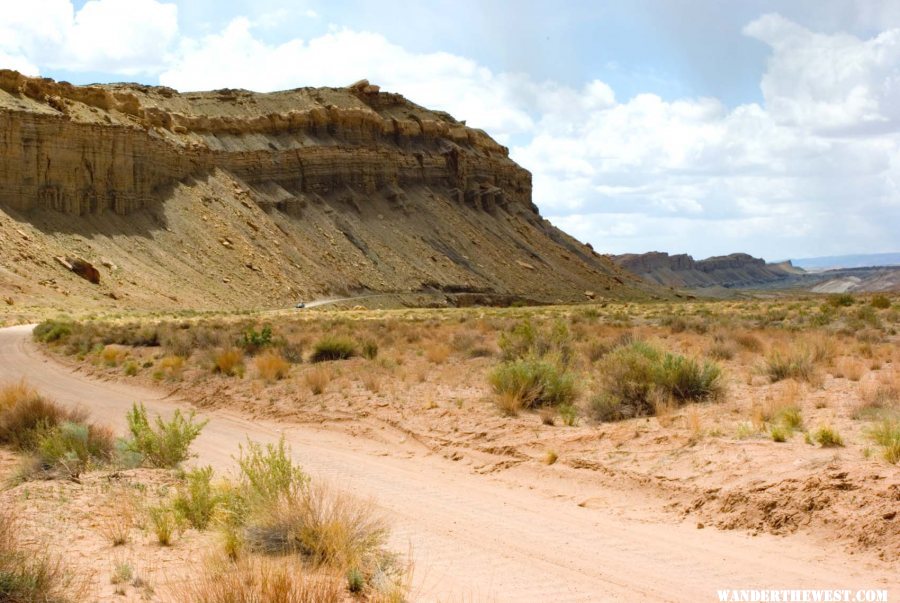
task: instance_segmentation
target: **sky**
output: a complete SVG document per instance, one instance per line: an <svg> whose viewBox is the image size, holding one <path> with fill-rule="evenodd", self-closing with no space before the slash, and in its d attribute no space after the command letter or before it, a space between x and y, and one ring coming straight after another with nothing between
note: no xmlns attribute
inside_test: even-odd
<svg viewBox="0 0 900 603"><path fill-rule="evenodd" d="M392 0L388 3L359 0L5 0L0 18L0 66L78 84L125 81L167 85L183 91L230 87L266 91L307 86L343 86L364 78L428 108L445 110L508 146L512 158L533 173L534 199L545 218L604 253L663 251L705 257L741 251L773 261L789 258L900 251L900 2L893 0L507 0Z"/></svg>

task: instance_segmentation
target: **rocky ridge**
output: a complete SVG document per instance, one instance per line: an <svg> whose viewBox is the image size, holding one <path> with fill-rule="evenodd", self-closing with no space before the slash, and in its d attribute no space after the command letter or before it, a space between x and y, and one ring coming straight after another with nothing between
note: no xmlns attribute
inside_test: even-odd
<svg viewBox="0 0 900 603"><path fill-rule="evenodd" d="M688 254L671 255L661 252L650 252L642 254L629 254L612 256L613 261L622 267L650 282L666 286L684 288L722 287L727 288L745 288L785 281L803 272L795 268L788 262L777 264L767 264L762 258L756 258L744 253L736 253L724 256L717 256L698 261Z"/></svg>
<svg viewBox="0 0 900 603"><path fill-rule="evenodd" d="M615 297L650 294L653 289L543 220L531 199L531 174L509 158L508 150L485 134L442 112L432 111L363 81L346 88L307 88L264 94L240 90L180 93L168 88L126 84L81 87L0 70L0 176L5 184L0 193L0 281L23 294L42 282L64 296L88 294L98 300L117 299L134 304L191 304L200 307L282 305L293 299L338 294L436 291L549 301L586 299L585 293ZM51 259L74 256L101 268L99 291Z"/></svg>

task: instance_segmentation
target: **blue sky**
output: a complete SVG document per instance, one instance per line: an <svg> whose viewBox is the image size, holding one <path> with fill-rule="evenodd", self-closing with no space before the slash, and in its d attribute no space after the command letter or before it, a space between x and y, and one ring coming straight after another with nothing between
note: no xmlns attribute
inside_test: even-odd
<svg viewBox="0 0 900 603"><path fill-rule="evenodd" d="M291 2L280 0L34 0L6 6L0 18L0 66L78 83L132 80L189 89L236 87L264 90L319 85L344 85L364 76L423 105L446 110L509 145L512 156L534 174L535 200L547 218L598 249L614 253L656 250L691 253L698 257L744 251L770 259L900 250L900 39L900 2L869 0L741 0L528 1L460 0L369 2L358 0Z"/></svg>

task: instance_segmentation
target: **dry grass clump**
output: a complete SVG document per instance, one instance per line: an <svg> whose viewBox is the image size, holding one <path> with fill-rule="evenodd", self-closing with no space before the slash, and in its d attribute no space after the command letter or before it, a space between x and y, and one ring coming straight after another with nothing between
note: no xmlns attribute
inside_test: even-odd
<svg viewBox="0 0 900 603"><path fill-rule="evenodd" d="M766 356L763 369L765 373L773 383L788 378L806 381L815 381L817 373L813 356L809 349L803 346L793 346L795 347L774 349Z"/></svg>
<svg viewBox="0 0 900 603"><path fill-rule="evenodd" d="M803 421L798 402L802 392L801 385L794 381L787 381L778 395L767 398L764 402L754 404L751 410L751 423L756 430L761 431L768 428L773 440L781 442L792 436L795 431L802 429Z"/></svg>
<svg viewBox="0 0 900 603"><path fill-rule="evenodd" d="M451 351L449 347L443 344L437 343L433 343L425 348L425 358L430 362L434 364L442 364L448 360Z"/></svg>
<svg viewBox="0 0 900 603"><path fill-rule="evenodd" d="M69 477L76 477L89 464L105 462L111 458L114 445L113 437L110 430L86 423L84 413L66 409L43 397L22 382L0 388L0 444L5 444L30 455L31 463L26 465L24 473L19 477L29 477L36 474L50 475L59 472Z"/></svg>
<svg viewBox="0 0 900 603"><path fill-rule="evenodd" d="M371 504L321 483L312 483L291 459L289 451L282 440L276 445L261 446L252 442L242 449L239 464L241 471L239 484L223 492L222 502L225 531L231 541L227 549L233 558L240 558L240 551L278 555L293 554L301 558L310 566L342 574L352 573L358 579L360 588L382 581L400 577L401 572L394 565L393 557L383 549L388 533L385 521L375 513Z"/></svg>
<svg viewBox="0 0 900 603"><path fill-rule="evenodd" d="M115 345L108 345L101 351L100 356L106 366L113 367L117 366L123 361L127 354L126 350L119 346Z"/></svg>
<svg viewBox="0 0 900 603"><path fill-rule="evenodd" d="M314 363L329 361L349 359L357 354L356 346L352 340L342 337L328 336L315 343L310 361Z"/></svg>
<svg viewBox="0 0 900 603"><path fill-rule="evenodd" d="M900 463L900 420L892 419L885 419L869 430L868 435L874 442L883 448L883 456L889 463L896 464Z"/></svg>
<svg viewBox="0 0 900 603"><path fill-rule="evenodd" d="M168 505L161 505L150 507L147 511L153 533L154 533L160 546L170 546L172 543L176 534L183 532L184 526L184 518L174 509Z"/></svg>
<svg viewBox="0 0 900 603"><path fill-rule="evenodd" d="M333 378L333 372L329 366L316 366L309 370L304 375L304 379L311 392L315 395L322 394Z"/></svg>
<svg viewBox="0 0 900 603"><path fill-rule="evenodd" d="M36 395L36 392L24 379L19 381L5 384L0 388L0 412L18 403L22 400Z"/></svg>
<svg viewBox="0 0 900 603"><path fill-rule="evenodd" d="M860 387L860 403L852 408L851 417L855 419L875 419L886 416L888 418L900 411L900 371L893 370L889 373L882 373L876 381L867 383Z"/></svg>
<svg viewBox="0 0 900 603"><path fill-rule="evenodd" d="M35 548L25 548L20 539L21 526L15 514L9 509L1 509L0 514L0 601L12 603L63 603L81 601L85 591L86 581L76 579L74 575L68 572L60 560L50 556L43 550Z"/></svg>
<svg viewBox="0 0 900 603"><path fill-rule="evenodd" d="M811 440L819 444L823 447L844 447L844 442L842 436L832 427L827 425L825 426L821 426L810 434Z"/></svg>
<svg viewBox="0 0 900 603"><path fill-rule="evenodd" d="M346 493L320 483L307 484L300 492L278 498L268 507L259 511L246 535L251 549L267 553L298 553L314 565L345 569L367 566L373 561L370 557L378 553L387 536L386 523L375 514L372 504L356 498Z"/></svg>
<svg viewBox="0 0 900 603"><path fill-rule="evenodd" d="M19 450L35 450L44 431L65 422L82 422L86 416L83 412L70 411L45 398L23 381L0 387L0 444L5 444Z"/></svg>
<svg viewBox="0 0 900 603"><path fill-rule="evenodd" d="M213 354L213 371L228 376L238 376L243 374L244 366L244 353L242 349L235 347L230 347L219 350Z"/></svg>
<svg viewBox="0 0 900 603"><path fill-rule="evenodd" d="M162 358L159 362L158 367L158 373L155 374L160 378L179 379L181 376L184 368L185 360L185 356L171 355Z"/></svg>
<svg viewBox="0 0 900 603"><path fill-rule="evenodd" d="M598 361L611 351L615 347L611 341L602 339L593 339L583 344L583 351L584 355L590 363L594 363Z"/></svg>
<svg viewBox="0 0 900 603"><path fill-rule="evenodd" d="M345 600L339 577L331 574L312 571L296 558L271 559L267 557L251 556L236 561L225 558L208 560L200 574L175 588L174 601L186 603L194 603L200 601L204 603L336 603Z"/></svg>
<svg viewBox="0 0 900 603"><path fill-rule="evenodd" d="M266 381L270 382L280 380L284 378L288 375L291 365L276 351L267 351L257 357L254 362L258 375Z"/></svg>
<svg viewBox="0 0 900 603"><path fill-rule="evenodd" d="M732 339L742 348L750 352L757 353L762 352L764 347L761 339L755 334L748 332L737 332L732 335Z"/></svg>
<svg viewBox="0 0 900 603"><path fill-rule="evenodd" d="M716 334L711 345L707 348L707 355L714 359L721 360L731 360L737 353L737 344L733 341L726 339L722 334Z"/></svg>
<svg viewBox="0 0 900 603"><path fill-rule="evenodd" d="M450 341L450 347L459 354L469 358L487 357L492 356L494 352L485 341L485 337L482 333L475 331L462 331L454 334Z"/></svg>
<svg viewBox="0 0 900 603"><path fill-rule="evenodd" d="M361 380L363 385L366 390L374 394L380 393L381 387L381 380L378 374L373 372L369 372L362 376Z"/></svg>
<svg viewBox="0 0 900 603"><path fill-rule="evenodd" d="M119 487L111 491L104 506L106 513L99 518L99 533L114 546L121 546L129 542L131 530L134 525L138 504L130 489Z"/></svg>
<svg viewBox="0 0 900 603"><path fill-rule="evenodd" d="M854 382L858 382L866 372L866 368L864 364L857 359L844 357L838 360L835 368L833 372L834 376L839 378L842 377Z"/></svg>
<svg viewBox="0 0 900 603"><path fill-rule="evenodd" d="M819 333L806 338L803 344L810 354L812 362L818 364L830 364L834 359L837 354L838 348L837 343L833 337L825 333Z"/></svg>

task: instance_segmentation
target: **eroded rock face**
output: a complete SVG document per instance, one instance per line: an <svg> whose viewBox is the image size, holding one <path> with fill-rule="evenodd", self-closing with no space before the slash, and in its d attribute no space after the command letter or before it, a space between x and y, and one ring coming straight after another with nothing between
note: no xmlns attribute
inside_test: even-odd
<svg viewBox="0 0 900 603"><path fill-rule="evenodd" d="M86 298L94 305L121 298L133 306L228 308L293 305L297 300L384 292L421 294L426 303L480 303L485 300L585 301L585 290L600 298L654 295L658 291L543 220L531 199L531 174L510 159L506 147L443 112L427 110L363 80L347 88L308 88L265 94L236 90L190 93L133 84L79 87L0 70L0 294L5 281L33 291L37 297ZM77 257L108 269L98 289L51 259Z"/></svg>
<svg viewBox="0 0 900 603"><path fill-rule="evenodd" d="M530 210L531 175L508 158L508 150L480 131L469 128L444 113L424 110L396 94L384 93L366 82L342 89L301 89L262 95L240 90L179 94L169 88L126 85L78 87L45 79L31 79L12 71L0 71L0 177L3 181L0 203L19 210L48 209L70 214L97 214L109 210L123 215L161 200L174 184L221 168L252 186L260 186L263 198L274 191L283 207L304 203L309 195L345 194L348 189L365 196L414 184L454 189L457 201L483 211L502 209L511 203Z"/></svg>

